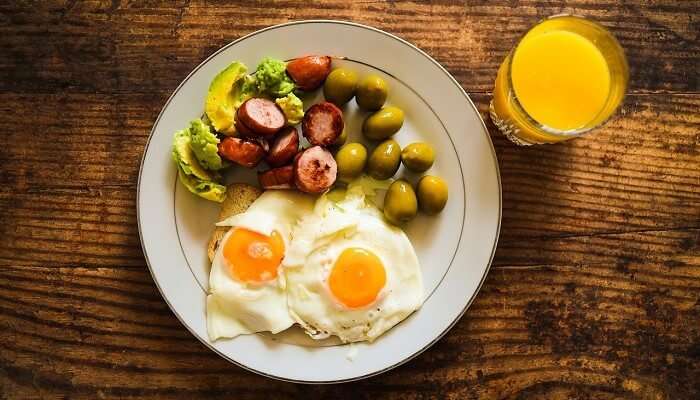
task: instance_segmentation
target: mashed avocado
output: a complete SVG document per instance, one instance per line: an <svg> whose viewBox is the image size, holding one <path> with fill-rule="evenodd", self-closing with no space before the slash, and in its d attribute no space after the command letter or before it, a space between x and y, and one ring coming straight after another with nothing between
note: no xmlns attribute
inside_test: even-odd
<svg viewBox="0 0 700 400"><path fill-rule="evenodd" d="M294 83L290 77L286 74L286 62L271 58L265 58L257 67L255 74L258 92L268 94L274 97L281 97L285 96L292 91L295 87Z"/></svg>
<svg viewBox="0 0 700 400"><path fill-rule="evenodd" d="M278 98L275 101L282 110L287 120L288 125L294 125L299 124L304 116L303 103L295 94L290 92L287 96Z"/></svg>
<svg viewBox="0 0 700 400"><path fill-rule="evenodd" d="M256 78L252 75L245 75L244 78L237 82L235 90L237 94L237 100L234 106L237 108L245 101L250 98L258 95L257 83Z"/></svg>
<svg viewBox="0 0 700 400"><path fill-rule="evenodd" d="M210 127L199 119L197 119L190 122L190 126L189 131L191 139L191 148L202 167L211 170L218 170L226 166L219 155L217 146L220 141L215 134L211 132Z"/></svg>
<svg viewBox="0 0 700 400"><path fill-rule="evenodd" d="M200 163L192 147L191 128L176 132L174 136L172 154L173 159L177 165L179 180L193 193L212 201L222 202L225 196L225 187L215 181L219 179L218 175L205 169ZM202 125L207 126L199 121Z"/></svg>

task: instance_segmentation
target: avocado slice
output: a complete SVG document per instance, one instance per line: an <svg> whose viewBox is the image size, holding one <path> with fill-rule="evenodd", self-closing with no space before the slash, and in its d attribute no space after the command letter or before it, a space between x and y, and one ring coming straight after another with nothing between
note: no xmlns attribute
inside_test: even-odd
<svg viewBox="0 0 700 400"><path fill-rule="evenodd" d="M245 100L241 100L241 90L242 85L236 85L236 83L246 76L247 68L242 62L234 62L217 74L211 82L209 87L205 105L205 112L207 116L216 130L227 135L233 135L235 132L235 113L237 108Z"/></svg>
<svg viewBox="0 0 700 400"><path fill-rule="evenodd" d="M215 182L209 181L203 181L191 176L184 172L180 165L178 171L178 177L181 183L191 192L210 201L220 202L219 203L223 202L226 196L226 187Z"/></svg>
<svg viewBox="0 0 700 400"><path fill-rule="evenodd" d="M173 143L172 156L179 169L187 175L193 176L201 180L208 181L213 181L215 177L208 171L203 168L198 161L191 147L191 138L189 129L185 129L175 133Z"/></svg>

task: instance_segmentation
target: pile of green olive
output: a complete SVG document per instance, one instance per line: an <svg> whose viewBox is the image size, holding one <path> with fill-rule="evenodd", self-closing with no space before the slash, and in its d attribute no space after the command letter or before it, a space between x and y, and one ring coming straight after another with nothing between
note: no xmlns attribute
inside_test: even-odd
<svg viewBox="0 0 700 400"><path fill-rule="evenodd" d="M357 178L364 173L378 180L387 180L395 175L401 163L409 170L418 173L422 173L430 169L435 160L435 151L430 144L423 142L412 143L402 149L392 137L402 128L404 120L404 111L395 106L384 106L388 95L388 85L380 76L369 75L360 80L354 71L343 68L336 68L329 75L324 84L324 97L339 106L346 104L354 97L360 109L371 112L364 121L362 128L363 135L371 141L381 141L370 153L362 143L345 143L347 136L345 131L336 143L340 147L335 156L338 168L338 181L345 183ZM437 214L444 208L448 197L448 189L445 181L437 176L425 175L419 179L415 189L407 180L398 179L390 185L385 197L384 206L385 217L391 222L397 225L408 221L416 216L418 209L429 215Z"/></svg>

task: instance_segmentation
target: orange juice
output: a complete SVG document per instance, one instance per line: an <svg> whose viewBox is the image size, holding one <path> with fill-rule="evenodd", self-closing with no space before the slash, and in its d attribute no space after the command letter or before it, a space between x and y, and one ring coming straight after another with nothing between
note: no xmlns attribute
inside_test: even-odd
<svg viewBox="0 0 700 400"><path fill-rule="evenodd" d="M582 128L602 110L610 91L610 76L606 61L594 44L578 34L566 31L554 31L523 40L514 55L511 66L512 82L515 93L525 111L535 120L543 125L562 131Z"/></svg>
<svg viewBox="0 0 700 400"><path fill-rule="evenodd" d="M613 37L602 27L584 19L570 16L559 16L547 19L529 31L500 67L496 81L491 109L491 115L494 122L510 139L519 144L552 143L580 135L601 124L615 111L624 96L628 75L626 62L621 49Z"/></svg>

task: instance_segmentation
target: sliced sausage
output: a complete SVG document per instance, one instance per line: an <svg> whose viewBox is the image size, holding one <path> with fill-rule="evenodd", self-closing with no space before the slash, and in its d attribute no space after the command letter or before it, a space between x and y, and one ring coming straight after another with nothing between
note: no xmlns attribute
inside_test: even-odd
<svg viewBox="0 0 700 400"><path fill-rule="evenodd" d="M341 134L344 127L342 112L337 106L329 102L323 102L311 106L306 112L302 122L302 131L304 136L312 145L327 146L332 145Z"/></svg>
<svg viewBox="0 0 700 400"><path fill-rule="evenodd" d="M286 164L297 154L299 147L299 136L296 128L292 127L288 127L282 129L276 136L271 145L270 150L266 158L266 162L273 167L277 167Z"/></svg>
<svg viewBox="0 0 700 400"><path fill-rule="evenodd" d="M247 137L244 139L258 144L263 148L266 156L268 154L270 150L270 146L269 142L267 138L258 136L253 136L255 137Z"/></svg>
<svg viewBox="0 0 700 400"><path fill-rule="evenodd" d="M236 126L236 130L240 135L241 136L252 137L257 135L239 119L241 118L236 117L235 126Z"/></svg>
<svg viewBox="0 0 700 400"><path fill-rule="evenodd" d="M249 168L255 167L263 158L266 154L264 147L258 142L245 138L226 137L218 144L218 153L226 159Z"/></svg>
<svg viewBox="0 0 700 400"><path fill-rule="evenodd" d="M237 116L239 120L255 134L263 136L268 136L273 135L285 125L286 121L284 114L277 104L271 100L263 98L251 98L242 104L237 111Z"/></svg>
<svg viewBox="0 0 700 400"><path fill-rule="evenodd" d="M294 169L293 165L286 165L288 166L279 167L259 172L258 175L258 180L262 189L289 189L294 188Z"/></svg>
<svg viewBox="0 0 700 400"><path fill-rule="evenodd" d="M307 149L303 149L295 155L292 162L293 165L296 164L297 160L301 157L302 153Z"/></svg>
<svg viewBox="0 0 700 400"><path fill-rule="evenodd" d="M337 173L337 165L331 153L322 147L318 146L313 146L303 152L296 160L294 164L294 182L298 189L304 192L314 194L321 193L327 190L332 186L336 179Z"/></svg>
<svg viewBox="0 0 700 400"><path fill-rule="evenodd" d="M312 91L319 88L331 71L331 58L328 56L318 56L312 55L294 59L287 64L286 70L288 74L299 88L305 91Z"/></svg>

